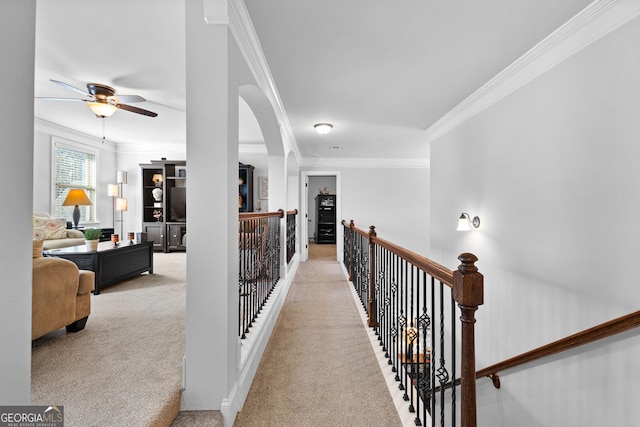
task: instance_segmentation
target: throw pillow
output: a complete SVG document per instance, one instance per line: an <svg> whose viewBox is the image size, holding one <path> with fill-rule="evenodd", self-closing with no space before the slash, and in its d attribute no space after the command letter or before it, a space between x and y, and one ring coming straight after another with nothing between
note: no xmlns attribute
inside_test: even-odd
<svg viewBox="0 0 640 427"><path fill-rule="evenodd" d="M46 218L33 216L33 238L39 240L63 239L67 237L66 226L66 220L62 219Z"/></svg>
<svg viewBox="0 0 640 427"><path fill-rule="evenodd" d="M33 254L32 258L38 258L42 257L43 243L45 242L42 240L33 240Z"/></svg>

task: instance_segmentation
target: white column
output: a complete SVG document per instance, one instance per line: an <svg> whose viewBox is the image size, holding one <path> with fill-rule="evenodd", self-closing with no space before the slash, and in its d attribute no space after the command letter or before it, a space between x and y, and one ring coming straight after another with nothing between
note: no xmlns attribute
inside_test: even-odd
<svg viewBox="0 0 640 427"><path fill-rule="evenodd" d="M281 219L281 229L280 238L281 245L280 268L280 275L284 276L286 272L286 219L287 199L286 170L284 156L280 155L275 156L269 155L268 160L269 192L269 211L276 211L280 209L285 210L285 217Z"/></svg>
<svg viewBox="0 0 640 427"><path fill-rule="evenodd" d="M183 393L182 410L222 410L228 425L235 416L233 400L237 381L238 349L237 321L238 317L237 181L238 165L238 92L233 61L238 55L224 15L226 1L186 0L186 13L187 165L189 173L187 191L187 206L189 245L187 252L186 351L186 388ZM215 9L215 16L204 16ZM202 7L207 4L207 13Z"/></svg>
<svg viewBox="0 0 640 427"><path fill-rule="evenodd" d="M36 5L34 0L0 1L0 55L3 64L0 68L0 81L4 82L3 100L0 104L0 142L4 155L4 161L0 171L0 181L4 184L3 207L0 211L0 221L3 225L3 243L0 247L0 268L2 272L2 284L0 288L0 377L0 404L5 405L29 405L31 401L31 315L32 263L31 258L33 190L34 116L34 72Z"/></svg>

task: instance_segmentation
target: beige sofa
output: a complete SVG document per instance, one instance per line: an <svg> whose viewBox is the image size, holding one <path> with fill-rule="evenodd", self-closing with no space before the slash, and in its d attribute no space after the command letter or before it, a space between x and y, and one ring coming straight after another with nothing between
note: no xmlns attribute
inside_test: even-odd
<svg viewBox="0 0 640 427"><path fill-rule="evenodd" d="M84 234L80 231L66 228L67 223L66 219L54 218L47 214L43 213L33 213L33 240L44 240L43 249L48 250L71 246L81 245L85 243Z"/></svg>
<svg viewBox="0 0 640 427"><path fill-rule="evenodd" d="M84 329L91 310L91 292L94 288L95 276L92 271L79 270L73 262L61 258L49 257L42 257L42 241L34 240L33 249L32 307L32 340L66 326L67 332L76 332Z"/></svg>

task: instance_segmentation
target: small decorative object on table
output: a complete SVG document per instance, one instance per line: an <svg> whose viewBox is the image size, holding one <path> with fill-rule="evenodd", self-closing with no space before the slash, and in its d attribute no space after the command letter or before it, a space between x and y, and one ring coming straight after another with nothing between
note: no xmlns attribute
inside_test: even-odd
<svg viewBox="0 0 640 427"><path fill-rule="evenodd" d="M96 251L97 249L98 243L102 233L102 230L98 228L88 228L83 231L85 238L87 250L92 251Z"/></svg>
<svg viewBox="0 0 640 427"><path fill-rule="evenodd" d="M116 247L118 246L119 242L119 235L117 234L112 234L111 237L111 241L113 242L113 246Z"/></svg>
<svg viewBox="0 0 640 427"><path fill-rule="evenodd" d="M129 244L134 244L134 242L135 234L133 232L129 232L128 235Z"/></svg>

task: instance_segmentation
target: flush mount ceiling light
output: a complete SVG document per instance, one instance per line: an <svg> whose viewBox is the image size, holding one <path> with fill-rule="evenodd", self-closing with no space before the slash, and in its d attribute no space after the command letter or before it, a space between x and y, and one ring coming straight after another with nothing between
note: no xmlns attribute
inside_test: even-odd
<svg viewBox="0 0 640 427"><path fill-rule="evenodd" d="M458 226L456 231L468 231L472 229L471 226L478 228L480 224L480 220L478 216L475 216L472 220L468 213L462 213L459 218Z"/></svg>
<svg viewBox="0 0 640 427"><path fill-rule="evenodd" d="M314 125L314 127L317 133L321 135L325 135L329 133L332 129L333 125L332 125L328 123L319 123Z"/></svg>

